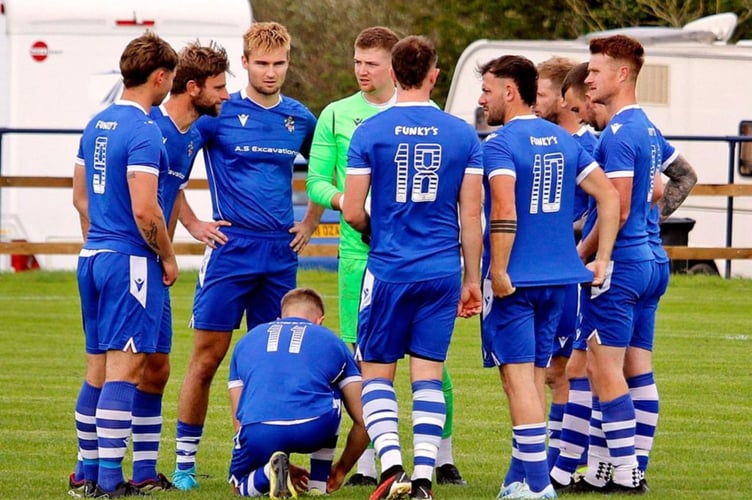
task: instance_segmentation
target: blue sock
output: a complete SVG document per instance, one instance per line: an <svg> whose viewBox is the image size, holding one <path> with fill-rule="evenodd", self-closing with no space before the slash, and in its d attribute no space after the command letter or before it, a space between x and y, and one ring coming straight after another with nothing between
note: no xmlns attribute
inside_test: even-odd
<svg viewBox="0 0 752 500"><path fill-rule="evenodd" d="M96 410L102 389L95 387L84 381L81 388L76 402L75 417L79 450L79 459L77 463L75 480L85 479L97 482L98 478L98 447L96 423Z"/></svg>
<svg viewBox="0 0 752 500"><path fill-rule="evenodd" d="M140 483L152 479L157 479L157 472L156 468L162 428L162 395L147 393L136 389L133 405L132 433L133 439L133 483Z"/></svg>
<svg viewBox="0 0 752 500"><path fill-rule="evenodd" d="M96 414L96 421L99 451L99 464L98 485L106 492L112 492L124 479L122 464L131 432L133 400L136 388L135 384L122 381L105 382L100 396Z"/></svg>
<svg viewBox="0 0 752 500"><path fill-rule="evenodd" d="M631 397L628 393L607 402L600 401L602 416L602 428L608 445L608 449L613 467L613 481L618 484L633 487L640 481L635 472L638 466L635 449L635 432L636 428L635 411Z"/></svg>
<svg viewBox="0 0 752 500"><path fill-rule="evenodd" d="M537 424L532 424L513 426L513 433L518 446L521 459L524 469L526 482L532 492L540 492L550 484L549 473L546 456L546 426L544 422Z"/></svg>
<svg viewBox="0 0 752 500"><path fill-rule="evenodd" d="M413 423L414 467L412 479L426 479L430 482L432 477L438 451L441 442L446 415L446 405L441 380L419 380L412 383L413 403L412 419Z"/></svg>
<svg viewBox="0 0 752 500"><path fill-rule="evenodd" d="M549 469L553 468L559 455L560 440L562 429L562 421L566 404L552 403L551 402L548 419L548 445L547 460Z"/></svg>
<svg viewBox="0 0 752 500"><path fill-rule="evenodd" d="M650 453L652 449L659 415L659 396L653 373L651 372L633 377L627 380L629 391L634 404L636 419L636 428L635 443L638 465L641 471L645 472L648 466Z"/></svg>
<svg viewBox="0 0 752 500"><path fill-rule="evenodd" d="M176 470L188 470L195 467L197 450L202 436L203 429L203 425L196 425L188 424L178 420L176 427Z"/></svg>
<svg viewBox="0 0 752 500"><path fill-rule="evenodd" d="M568 401L565 407L562 424L559 447L559 454L554 465L551 469L551 476L561 484L565 485L569 483L578 466L587 462L587 456L593 397L590 388L589 380L585 377L580 378L572 378L568 381L570 386Z"/></svg>
<svg viewBox="0 0 752 500"><path fill-rule="evenodd" d="M326 494L326 484L335 454L336 445L338 436L335 435L326 447L315 452L310 455L310 471L308 485L309 491L314 488Z"/></svg>
<svg viewBox="0 0 752 500"><path fill-rule="evenodd" d="M520 451L513 432L512 445L512 455L510 461L510 465L504 480L504 486L507 486L514 482L523 482L525 478L525 471L523 463L520 457Z"/></svg>

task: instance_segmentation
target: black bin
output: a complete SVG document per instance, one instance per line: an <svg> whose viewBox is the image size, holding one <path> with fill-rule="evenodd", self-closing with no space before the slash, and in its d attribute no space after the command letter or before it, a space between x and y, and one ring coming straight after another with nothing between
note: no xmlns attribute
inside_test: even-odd
<svg viewBox="0 0 752 500"><path fill-rule="evenodd" d="M663 245L668 246L688 246L688 235L696 223L695 219L683 217L671 217L660 224L661 236ZM670 266L672 273L686 273L688 266L688 260L671 260Z"/></svg>

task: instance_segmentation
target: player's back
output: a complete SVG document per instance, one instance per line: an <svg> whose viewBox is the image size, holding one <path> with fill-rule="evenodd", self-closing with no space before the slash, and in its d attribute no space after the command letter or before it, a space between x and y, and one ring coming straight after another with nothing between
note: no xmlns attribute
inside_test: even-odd
<svg viewBox="0 0 752 500"><path fill-rule="evenodd" d="M129 172L145 172L158 176L165 175L167 170L167 155L162 145L161 134L156 125L137 104L129 101L118 101L93 117L82 134L79 156L85 163L90 227L85 245L86 249L107 249L135 255L153 256L154 252L145 242L135 222L133 213L127 176Z"/></svg>
<svg viewBox="0 0 752 500"><path fill-rule="evenodd" d="M361 378L351 352L344 342L326 328L298 318L288 318L256 327L239 340L234 352L230 370L230 380L239 379L245 383L239 407L238 418L244 424L274 420L289 420L309 418L324 414L333 407L334 401L342 397L337 385L347 377Z"/></svg>
<svg viewBox="0 0 752 500"><path fill-rule="evenodd" d="M372 117L355 130L351 146L347 169L370 168L371 180L371 245L368 268L380 280L394 282L420 281L449 275L460 270L458 207L459 192L466 173L482 174L482 155L477 135L471 127L461 120L435 108L431 103L397 103L395 106Z"/></svg>
<svg viewBox="0 0 752 500"><path fill-rule="evenodd" d="M292 189L293 162L298 153L307 156L316 120L307 108L295 100L282 95L278 104L270 108L263 107L251 100L243 90L230 95L230 99L224 102L218 118L203 117L198 120L197 125L205 141L204 156L211 190L214 218L231 221L233 225L229 230L242 229L265 233L286 233L293 224Z"/></svg>
<svg viewBox="0 0 752 500"><path fill-rule="evenodd" d="M576 252L572 222L574 210L574 193L577 182L598 166L565 129L533 115L526 115L514 119L488 137L484 145L484 166L486 174L486 191L490 192L489 179L496 175L511 175L515 177L515 204L517 219L517 229L508 268L508 272L515 286L530 286L563 284L589 281L593 275L584 268ZM488 268L490 257L489 233L485 231L484 274ZM485 206L487 220L490 219L491 204L487 202Z"/></svg>

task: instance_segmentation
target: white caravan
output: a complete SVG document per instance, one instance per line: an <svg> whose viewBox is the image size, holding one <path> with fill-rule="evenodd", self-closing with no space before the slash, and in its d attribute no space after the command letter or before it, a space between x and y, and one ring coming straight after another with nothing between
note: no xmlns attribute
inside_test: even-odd
<svg viewBox="0 0 752 500"><path fill-rule="evenodd" d="M732 45L725 43L733 30L736 18L733 14L722 14L693 22L683 28L628 28L603 33L622 32L640 39L645 47L646 61L638 80L638 100L654 123L668 136L725 136L752 135L752 94L749 87L752 76L752 47L744 43ZM487 128L477 102L480 92L480 79L477 73L478 66L498 56L512 54L526 56L536 64L554 56L569 57L577 61L587 61L589 57L588 44L589 35L576 40L478 40L467 47L459 58L453 77L445 109L472 124L481 132ZM726 245L726 199L722 197L690 196L674 217L688 217L697 220L689 235L689 245L697 247L718 247ZM729 145L723 141L697 141L673 140L673 144L697 170L700 184L728 184ZM732 247L752 247L752 199L738 196L734 201ZM735 183L752 183L752 143L736 150ZM752 277L752 261L737 260L732 262L732 273ZM711 266L724 274L725 261L707 262L689 262L697 270L704 270ZM740 150L746 158L739 162Z"/></svg>
<svg viewBox="0 0 752 500"><path fill-rule="evenodd" d="M121 87L118 65L121 52L129 41L150 28L173 45L176 50L197 39L204 43L214 40L227 49L234 77L228 75L228 89L235 92L245 83L241 64L242 36L252 21L250 0L65 0L0 0L0 128L25 129L82 129L93 115L120 95ZM0 238L4 241L23 239L36 242L81 241L78 217L73 207L70 189L55 188L2 188L0 192ZM14 134L3 135L0 175L71 177L79 138L78 134ZM208 190L190 190L188 196L200 217L211 218L211 208ZM75 256L46 255L37 257L44 268L75 268ZM198 267L198 257L181 256L181 266ZM179 227L175 241L191 241L189 234ZM0 270L8 269L8 257L0 258ZM195 170L196 177L206 177L201 163Z"/></svg>

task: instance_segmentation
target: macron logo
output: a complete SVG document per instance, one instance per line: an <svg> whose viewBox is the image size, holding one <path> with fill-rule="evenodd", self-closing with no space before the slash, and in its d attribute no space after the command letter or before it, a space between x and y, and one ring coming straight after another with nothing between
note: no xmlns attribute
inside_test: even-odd
<svg viewBox="0 0 752 500"><path fill-rule="evenodd" d="M143 287L144 283L144 280L142 279L136 279L134 282L138 292L140 292Z"/></svg>
<svg viewBox="0 0 752 500"><path fill-rule="evenodd" d="M237 116L242 126L245 127L249 116L248 114L241 114Z"/></svg>
<svg viewBox="0 0 752 500"><path fill-rule="evenodd" d="M565 344L567 343L568 337L558 337L558 341L560 345L561 348L564 348Z"/></svg>
<svg viewBox="0 0 752 500"><path fill-rule="evenodd" d="M622 125L618 123L615 123L610 126L613 134L616 134L621 127Z"/></svg>

